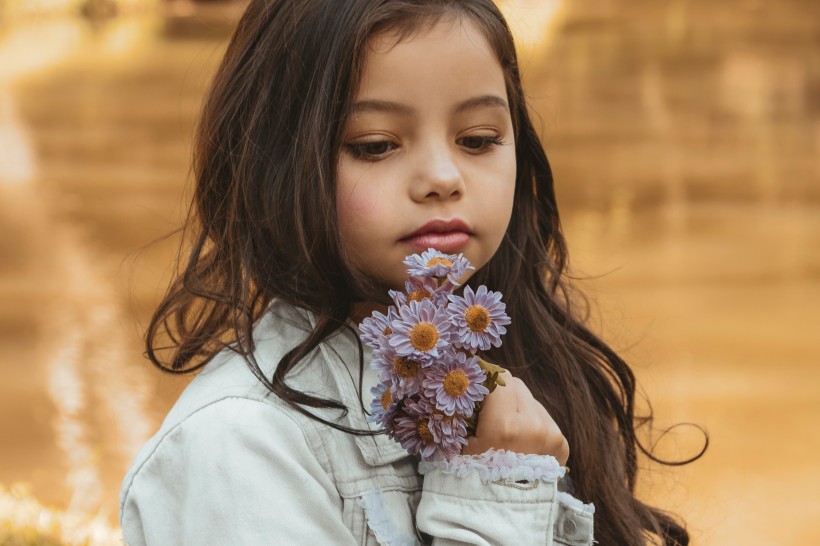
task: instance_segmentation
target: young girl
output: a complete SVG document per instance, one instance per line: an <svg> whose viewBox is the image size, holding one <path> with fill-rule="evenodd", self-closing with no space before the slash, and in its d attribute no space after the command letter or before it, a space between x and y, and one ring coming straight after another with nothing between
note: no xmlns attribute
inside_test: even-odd
<svg viewBox="0 0 820 546"><path fill-rule="evenodd" d="M121 496L121 524L130 546L182 544L592 544L593 511L598 544L639 545L654 537L667 544L688 544L688 534L678 522L636 499L635 382L630 368L574 316L564 277L567 255L558 215L549 165L525 105L512 36L492 0L253 0L238 25L203 110L195 151L196 189L190 227L196 238L189 261L154 315L147 334L148 356L159 368L175 373L199 371L125 478ZM418 473L418 461L368 423L365 407L377 378L369 366L371 351L359 340L357 324L373 310L387 306L387 290L404 286L405 256L428 249L464 254L474 266L459 281L503 292L511 322L503 345L482 354L507 368L513 377L486 398L476 431L460 456Z"/></svg>

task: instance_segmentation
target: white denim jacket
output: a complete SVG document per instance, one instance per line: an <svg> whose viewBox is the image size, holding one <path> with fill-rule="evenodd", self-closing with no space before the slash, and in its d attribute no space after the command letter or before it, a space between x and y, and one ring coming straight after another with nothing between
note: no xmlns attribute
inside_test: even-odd
<svg viewBox="0 0 820 546"><path fill-rule="evenodd" d="M188 386L153 438L142 448L125 478L120 497L120 517L125 541L129 546L308 544L368 545L463 544L488 545L591 545L594 509L556 488L563 471L553 457L490 452L481 456L459 457L448 465L421 465L396 443L384 436L353 436L329 427L299 413L264 388L239 356L226 350L210 362ZM287 380L293 388L342 401L350 413L312 410L317 414L358 430L371 427L361 409L358 393L358 346L353 332L340 332L294 368ZM306 336L312 318L306 312L281 304L273 304L255 329L256 358L268 378L285 352ZM365 347L364 399L369 408L370 387L376 384L377 376L368 366L370 354Z"/></svg>

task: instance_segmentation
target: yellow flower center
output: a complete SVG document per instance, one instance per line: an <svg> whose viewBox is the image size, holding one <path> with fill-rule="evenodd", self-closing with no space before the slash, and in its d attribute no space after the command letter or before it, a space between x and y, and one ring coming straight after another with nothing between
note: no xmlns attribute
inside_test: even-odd
<svg viewBox="0 0 820 546"><path fill-rule="evenodd" d="M460 397L466 392L470 384L469 379L462 369L457 369L449 372L445 377L443 381L443 390L449 395L453 397Z"/></svg>
<svg viewBox="0 0 820 546"><path fill-rule="evenodd" d="M411 292L408 296L408 302L413 301L421 301L424 299L431 299L431 293L426 290L422 289L418 289Z"/></svg>
<svg viewBox="0 0 820 546"><path fill-rule="evenodd" d="M419 322L409 332L408 336L412 346L419 351L426 352L432 350L436 345L439 338L439 334L436 328L432 323L426 322Z"/></svg>
<svg viewBox="0 0 820 546"><path fill-rule="evenodd" d="M387 410L388 406L392 403L392 396L391 391L387 390L382 394L381 399L381 404L383 408L383 409Z"/></svg>
<svg viewBox="0 0 820 546"><path fill-rule="evenodd" d="M446 267L450 267L453 266L453 262L447 258L439 257L433 257L427 262L426 267L433 267L437 265L442 265Z"/></svg>
<svg viewBox="0 0 820 546"><path fill-rule="evenodd" d="M426 422L420 421L418 424L417 429L420 437L425 443L429 443L434 440L433 436L429 429Z"/></svg>
<svg viewBox="0 0 820 546"><path fill-rule="evenodd" d="M383 330L383 335L385 336L389 336L392 334L392 330L389 325Z"/></svg>
<svg viewBox="0 0 820 546"><path fill-rule="evenodd" d="M403 378L411 378L417 375L419 367L419 363L407 357L401 356L396 356L393 361L393 370L396 375Z"/></svg>
<svg viewBox="0 0 820 546"><path fill-rule="evenodd" d="M488 310L482 306L478 305L473 305L466 310L465 314L465 318L468 328L473 332L484 332L490 324L490 314Z"/></svg>

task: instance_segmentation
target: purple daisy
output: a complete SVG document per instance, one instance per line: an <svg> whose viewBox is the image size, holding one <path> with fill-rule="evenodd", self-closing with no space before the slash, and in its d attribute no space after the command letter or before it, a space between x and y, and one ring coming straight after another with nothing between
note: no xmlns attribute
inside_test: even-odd
<svg viewBox="0 0 820 546"><path fill-rule="evenodd" d="M384 351L376 351L371 362L371 367L378 372L380 381L389 382L393 385L393 393L397 400L415 394L419 392L424 375L422 368L426 366L426 362L414 355L400 355L391 348Z"/></svg>
<svg viewBox="0 0 820 546"><path fill-rule="evenodd" d="M435 442L444 446L449 450L453 450L457 455L467 444L467 432L465 419L458 415L447 416L440 412L434 411L429 417L428 427L433 436Z"/></svg>
<svg viewBox="0 0 820 546"><path fill-rule="evenodd" d="M389 382L383 382L371 388L371 393L373 397L371 404L371 415L367 418L371 422L379 423L383 428L390 428L398 408L396 397L391 388L391 383Z"/></svg>
<svg viewBox="0 0 820 546"><path fill-rule="evenodd" d="M468 285L464 289L463 296L449 295L450 304L446 309L452 323L456 326L454 345L471 351L480 350L487 350L492 346L498 347L502 344L500 336L506 333L505 325L510 324L510 319L505 310L506 306L501 300L501 293L488 291L485 285L480 285L475 293Z"/></svg>
<svg viewBox="0 0 820 546"><path fill-rule="evenodd" d="M474 269L466 258L462 254L454 255L449 255L431 248L419 254L414 254L406 257L404 261L405 265L409 266L408 274L417 277L423 277L446 278L452 283L457 285L456 281L468 270Z"/></svg>
<svg viewBox="0 0 820 546"><path fill-rule="evenodd" d="M432 407L426 400L422 399L410 399L405 401L402 415L396 417L392 436L410 453L414 455L420 455L424 460L433 461L444 459L448 460L454 455L460 453L461 449L460 445L457 441L441 443L437 443L430 427L430 420L432 412Z"/></svg>
<svg viewBox="0 0 820 546"><path fill-rule="evenodd" d="M392 433L393 437L397 441L409 452L414 455L419 454L426 445L434 443L434 439L426 424L431 407L412 398L407 398L404 402L401 414L396 416L395 423Z"/></svg>
<svg viewBox="0 0 820 546"><path fill-rule="evenodd" d="M391 380L392 368L393 364L392 360L395 353L388 347L387 347L385 351L378 350L373 352L373 355L371 361L371 368L378 373L379 379L382 382Z"/></svg>
<svg viewBox="0 0 820 546"><path fill-rule="evenodd" d="M393 290L388 290L388 295L393 301L395 308L398 308L402 306L407 304L407 296L405 292Z"/></svg>
<svg viewBox="0 0 820 546"><path fill-rule="evenodd" d="M427 362L431 358L438 358L441 352L449 347L451 325L445 311L427 299L420 301L412 301L407 305L399 308L398 317L391 322L393 332L389 339L389 344L399 355L420 357Z"/></svg>
<svg viewBox="0 0 820 546"><path fill-rule="evenodd" d="M436 280L430 277L410 277L405 284L405 303L412 301L421 301L425 299L429 300L440 307L445 307L448 301L448 297L452 292L453 284L446 282L439 286Z"/></svg>
<svg viewBox="0 0 820 546"><path fill-rule="evenodd" d="M402 398L413 395L419 392L421 388L424 375L422 369L424 363L410 356L394 354L392 361L392 377L395 378L395 393L398 398Z"/></svg>
<svg viewBox="0 0 820 546"><path fill-rule="evenodd" d="M451 416L457 413L469 418L473 412L475 403L481 401L489 391L483 384L486 379L486 373L478 366L479 357L470 357L460 352L428 369L422 385L425 395L435 402L436 407L446 415Z"/></svg>
<svg viewBox="0 0 820 546"><path fill-rule="evenodd" d="M382 350L389 347L388 339L392 333L391 322L393 318L393 311L389 308L387 316L375 310L371 316L364 319L359 326L362 341L375 350Z"/></svg>

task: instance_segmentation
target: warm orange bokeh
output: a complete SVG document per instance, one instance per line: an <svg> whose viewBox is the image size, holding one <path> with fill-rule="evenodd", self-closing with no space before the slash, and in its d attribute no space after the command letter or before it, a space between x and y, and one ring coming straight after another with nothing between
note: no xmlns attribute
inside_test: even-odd
<svg viewBox="0 0 820 546"><path fill-rule="evenodd" d="M820 338L811 313L820 307L820 6L803 1L508 0L502 4L520 41L524 76L554 170L574 272L593 301L593 325L633 364L661 427L691 421L708 429L713 444L702 460L680 469L647 465L640 488L646 498L686 517L696 544L812 544L820 534L820 465L815 454L820 445ZM141 356L140 333L169 276L177 238L157 240L177 226L184 214L191 132L201 98L243 3L122 0L119 15L94 19L45 8L76 9L81 0L0 3L0 424L0 539L7 526L53 528L52 516L61 523L65 542L88 539L94 544L116 544L117 494L121 477L138 447L152 433L185 381L156 373ZM660 442L657 453L678 459L696 453L700 436L695 428L679 427Z"/></svg>

